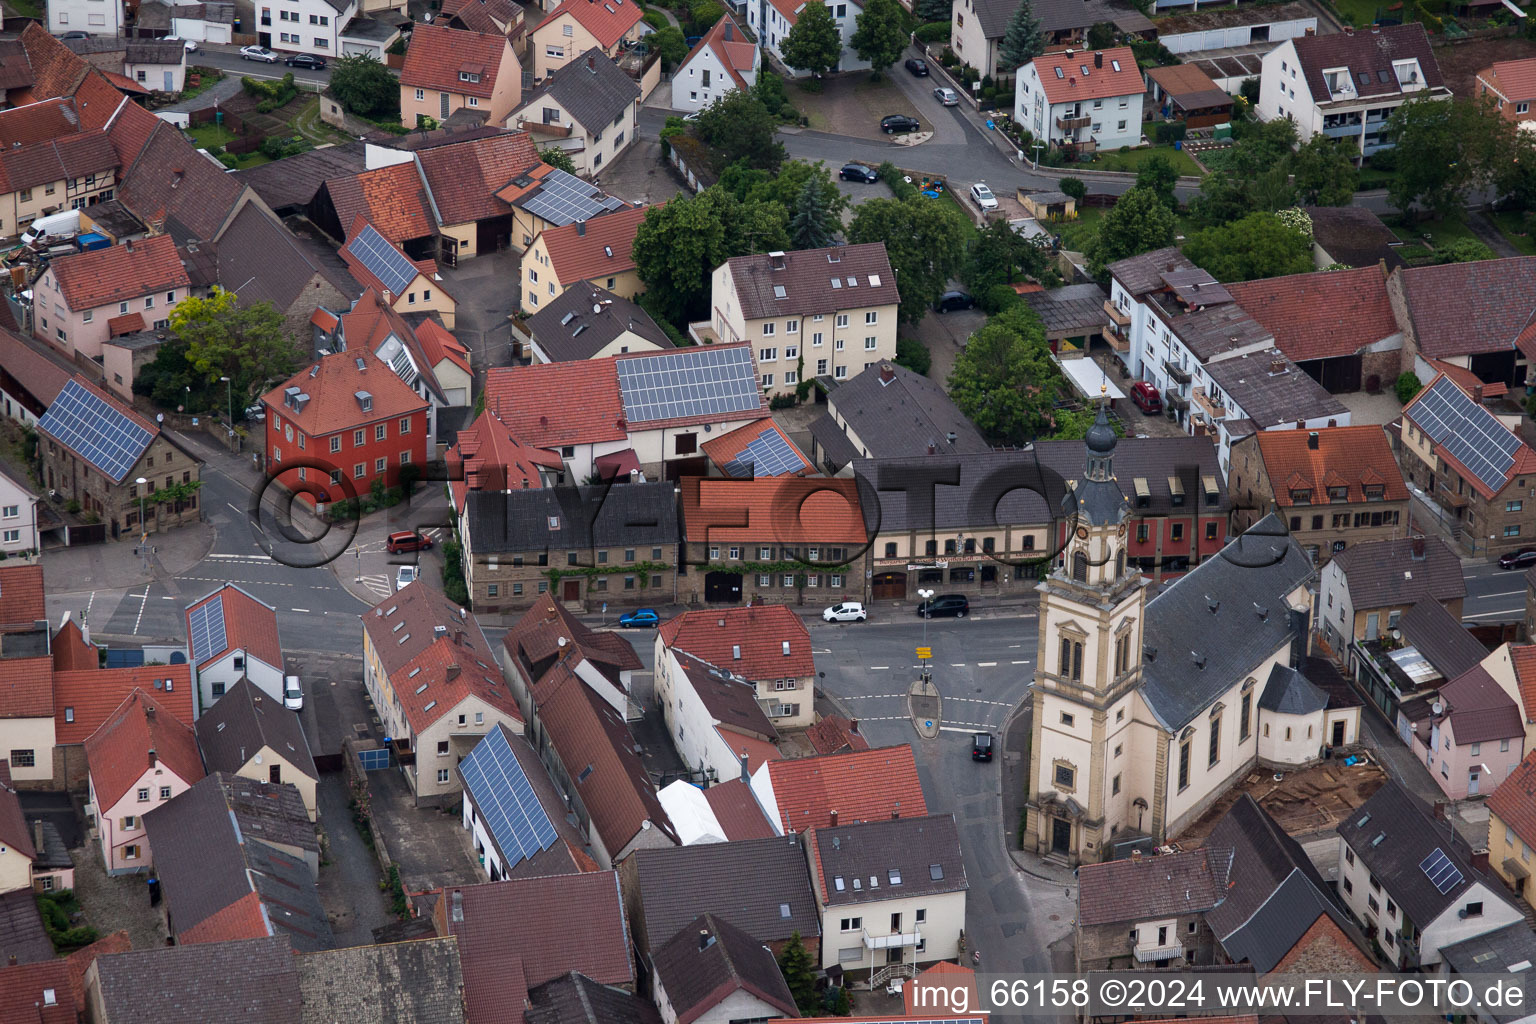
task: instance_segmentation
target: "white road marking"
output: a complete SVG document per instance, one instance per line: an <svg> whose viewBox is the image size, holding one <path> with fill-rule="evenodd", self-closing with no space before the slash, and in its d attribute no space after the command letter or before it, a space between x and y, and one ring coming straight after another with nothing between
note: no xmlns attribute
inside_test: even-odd
<svg viewBox="0 0 1536 1024"><path fill-rule="evenodd" d="M310 610L306 608L291 608L290 610L295 613L308 614L310 613Z"/></svg>
<svg viewBox="0 0 1536 1024"><path fill-rule="evenodd" d="M996 667L997 662L993 661L994 662L981 662L977 663L979 667Z"/></svg>
<svg viewBox="0 0 1536 1024"><path fill-rule="evenodd" d="M1025 659L1021 660L1015 660L1010 663L1014 665L1019 665L1030 664L1029 659Z"/></svg>
<svg viewBox="0 0 1536 1024"><path fill-rule="evenodd" d="M140 596L141 606L137 615L133 634L138 635L139 627L141 622L144 609L147 604L147 597L150 584L146 584L144 593Z"/></svg>
<svg viewBox="0 0 1536 1024"><path fill-rule="evenodd" d="M227 507L231 508L238 515L245 515L247 514L246 510L239 509L231 503L226 502Z"/></svg>
<svg viewBox="0 0 1536 1024"><path fill-rule="evenodd" d="M162 595L160 599L169 601L175 599L172 595Z"/></svg>
<svg viewBox="0 0 1536 1024"><path fill-rule="evenodd" d="M890 666L884 665L879 665L875 666L869 666L869 670L888 670Z"/></svg>
<svg viewBox="0 0 1536 1024"><path fill-rule="evenodd" d="M1017 644L1013 644L1009 645L1009 649L1018 649L1023 645Z"/></svg>
<svg viewBox="0 0 1536 1024"><path fill-rule="evenodd" d="M970 733L974 732L974 729L955 726L940 725L939 731L943 732Z"/></svg>
<svg viewBox="0 0 1536 1024"><path fill-rule="evenodd" d="M1509 621L1516 621L1521 617L1518 609L1506 609L1462 616L1464 621L1489 617L1502 616L1507 617Z"/></svg>
<svg viewBox="0 0 1536 1024"><path fill-rule="evenodd" d="M1527 592L1523 589L1514 591L1475 595L1471 595L1472 599L1479 600L1518 595L1523 595Z"/></svg>

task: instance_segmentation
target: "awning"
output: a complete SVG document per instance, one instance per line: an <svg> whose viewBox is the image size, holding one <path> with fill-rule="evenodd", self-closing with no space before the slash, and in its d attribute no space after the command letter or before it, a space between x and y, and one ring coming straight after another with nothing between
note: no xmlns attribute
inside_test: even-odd
<svg viewBox="0 0 1536 1024"><path fill-rule="evenodd" d="M1150 499L1150 491L1148 481L1144 478L1134 478L1134 490L1138 499Z"/></svg>
<svg viewBox="0 0 1536 1024"><path fill-rule="evenodd" d="M1530 877L1530 873L1517 858L1506 858L1502 863L1502 867L1505 874L1516 879L1525 879Z"/></svg>
<svg viewBox="0 0 1536 1024"><path fill-rule="evenodd" d="M916 945L922 941L921 933L915 931L911 933L895 933L887 935L875 936L865 932L864 937L865 948L874 949L896 948Z"/></svg>
<svg viewBox="0 0 1536 1024"><path fill-rule="evenodd" d="M1167 480L1170 492L1174 496L1182 497L1185 493L1182 481L1176 476L1169 476Z"/></svg>

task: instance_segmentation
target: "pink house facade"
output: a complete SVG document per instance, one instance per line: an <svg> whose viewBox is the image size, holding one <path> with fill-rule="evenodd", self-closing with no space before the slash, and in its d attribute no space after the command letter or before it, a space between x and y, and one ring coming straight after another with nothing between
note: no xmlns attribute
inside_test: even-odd
<svg viewBox="0 0 1536 1024"><path fill-rule="evenodd" d="M34 334L71 356L77 353L98 361L103 355L103 344L113 337L163 326L176 305L190 294L190 280L169 234L57 259L34 285Z"/></svg>
<svg viewBox="0 0 1536 1024"><path fill-rule="evenodd" d="M1431 700L1432 714L1418 725L1412 736L1412 749L1450 800L1489 795L1521 762L1525 754L1523 716L1517 705L1480 664L1443 686Z"/></svg>

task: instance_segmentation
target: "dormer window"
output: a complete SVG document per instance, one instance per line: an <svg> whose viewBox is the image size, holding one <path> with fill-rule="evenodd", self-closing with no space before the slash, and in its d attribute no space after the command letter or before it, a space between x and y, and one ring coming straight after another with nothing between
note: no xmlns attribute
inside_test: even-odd
<svg viewBox="0 0 1536 1024"><path fill-rule="evenodd" d="M1421 88L1423 84L1421 72L1417 59L1394 61L1393 70L1400 88L1407 90Z"/></svg>
<svg viewBox="0 0 1536 1024"><path fill-rule="evenodd" d="M1366 485L1364 488L1364 494L1367 501L1383 501L1385 496L1384 491L1384 485L1376 484L1378 485Z"/></svg>
<svg viewBox="0 0 1536 1024"><path fill-rule="evenodd" d="M1332 98L1337 98L1344 95L1353 95L1354 89L1348 68L1336 68L1323 71L1323 78Z"/></svg>
<svg viewBox="0 0 1536 1024"><path fill-rule="evenodd" d="M1330 486L1328 489L1328 498L1330 503L1337 502L1346 502L1348 499L1348 486Z"/></svg>
<svg viewBox="0 0 1536 1024"><path fill-rule="evenodd" d="M466 72L459 72L459 79L461 82L476 83L480 82L480 75L476 73Z"/></svg>
<svg viewBox="0 0 1536 1024"><path fill-rule="evenodd" d="M1303 505L1310 504L1311 498L1311 489L1291 489L1291 500L1293 504Z"/></svg>

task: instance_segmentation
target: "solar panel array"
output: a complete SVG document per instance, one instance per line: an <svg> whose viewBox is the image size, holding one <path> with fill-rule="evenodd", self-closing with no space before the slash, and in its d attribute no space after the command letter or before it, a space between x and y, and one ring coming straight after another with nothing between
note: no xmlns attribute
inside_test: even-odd
<svg viewBox="0 0 1536 1024"><path fill-rule="evenodd" d="M1491 490L1497 491L1503 486L1521 443L1498 419L1462 391L1447 377L1441 377L1415 402L1410 415L1415 424L1427 434L1434 443L1449 453Z"/></svg>
<svg viewBox="0 0 1536 1024"><path fill-rule="evenodd" d="M728 348L698 347L680 351L616 360L616 366L625 414L629 422L644 422L727 413L745 413L758 411L763 403L750 350L744 347Z"/></svg>
<svg viewBox="0 0 1536 1024"><path fill-rule="evenodd" d="M520 763L500 730L492 730L459 765L461 777L484 821L508 862L509 869L549 848L558 838L556 829L541 805Z"/></svg>
<svg viewBox="0 0 1536 1024"><path fill-rule="evenodd" d="M209 658L225 650L228 645L222 598L217 597L193 608L189 614L189 638L192 649L194 665L200 665Z"/></svg>
<svg viewBox="0 0 1536 1024"><path fill-rule="evenodd" d="M349 251L391 292L398 295L407 287L417 274L416 268L405 256L370 225L365 224L362 230L348 244Z"/></svg>
<svg viewBox="0 0 1536 1024"><path fill-rule="evenodd" d="M1443 849L1437 847L1420 864L1421 869L1442 895L1449 892L1462 882L1464 876L1460 870L1449 858Z"/></svg>
<svg viewBox="0 0 1536 1024"><path fill-rule="evenodd" d="M153 440L153 433L71 378L39 422L39 428L60 441L115 482L121 482Z"/></svg>
<svg viewBox="0 0 1536 1024"><path fill-rule="evenodd" d="M739 478L772 477L792 474L810 468L805 459L776 428L768 427L752 440L744 449L722 467L726 475Z"/></svg>
<svg viewBox="0 0 1536 1024"><path fill-rule="evenodd" d="M605 195L597 187L559 169L550 171L543 179L541 187L519 205L554 225L559 226L586 220L601 213L620 209L625 205L622 200Z"/></svg>

